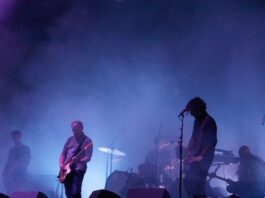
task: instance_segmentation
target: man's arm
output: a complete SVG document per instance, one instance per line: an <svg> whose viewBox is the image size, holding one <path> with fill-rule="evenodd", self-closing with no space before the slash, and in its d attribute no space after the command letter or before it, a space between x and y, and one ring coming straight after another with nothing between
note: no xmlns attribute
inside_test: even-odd
<svg viewBox="0 0 265 198"><path fill-rule="evenodd" d="M68 138L68 139L64 145L64 147L59 159L59 165L61 169L62 167L63 169L64 165L66 158L67 151L69 142L70 142L70 138Z"/></svg>
<svg viewBox="0 0 265 198"><path fill-rule="evenodd" d="M60 156L59 160L59 164L60 168L63 168L65 159L65 155L62 153Z"/></svg>
<svg viewBox="0 0 265 198"><path fill-rule="evenodd" d="M192 135L189 141L188 148L187 146L187 151L186 158L188 158L192 155L192 151L194 146L195 141L194 137L195 125L195 121L194 123L192 133Z"/></svg>
<svg viewBox="0 0 265 198"><path fill-rule="evenodd" d="M82 148L86 150L85 151L84 155L80 156L82 157L77 160L82 163L86 163L90 161L92 156L93 150L93 144L91 139L90 141L87 141L89 142L85 144L85 148Z"/></svg>
<svg viewBox="0 0 265 198"><path fill-rule="evenodd" d="M12 149L10 149L8 155L7 161L4 167L2 174L4 177L8 175L10 170L12 169L14 163L13 162L13 158Z"/></svg>
<svg viewBox="0 0 265 198"><path fill-rule="evenodd" d="M194 144L194 139L195 138L191 137L187 150L187 152L191 152Z"/></svg>
<svg viewBox="0 0 265 198"><path fill-rule="evenodd" d="M21 161L22 164L21 165L25 167L28 167L29 164L31 159L31 151L29 147L30 146L25 146L25 152L24 156L23 161Z"/></svg>
<svg viewBox="0 0 265 198"><path fill-rule="evenodd" d="M204 148L200 153L200 154L198 155L203 157L211 147L214 147L214 144L207 144Z"/></svg>
<svg viewBox="0 0 265 198"><path fill-rule="evenodd" d="M191 162L191 158L193 157L192 151L194 143L194 139L192 136L191 138L188 145L185 159L185 163L190 163Z"/></svg>
<svg viewBox="0 0 265 198"><path fill-rule="evenodd" d="M209 122L207 126L206 124L206 129L205 133L206 133L205 135L206 143L200 153L199 156L203 156L202 157L210 150L214 148L217 142L217 128L216 124L214 120L213 120Z"/></svg>
<svg viewBox="0 0 265 198"><path fill-rule="evenodd" d="M91 159L91 157L87 156L84 157L79 159L79 162L84 163L86 163L90 161Z"/></svg>

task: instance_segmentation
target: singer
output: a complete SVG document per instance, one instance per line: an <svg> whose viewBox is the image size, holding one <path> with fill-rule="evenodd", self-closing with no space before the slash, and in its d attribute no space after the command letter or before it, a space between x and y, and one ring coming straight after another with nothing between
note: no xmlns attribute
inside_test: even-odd
<svg viewBox="0 0 265 198"><path fill-rule="evenodd" d="M184 110L179 114L182 114L186 111L190 112L190 113L195 119L192 133L187 150L186 158L184 162L184 166L185 176L184 185L187 195L191 198L191 197L202 198L206 198L205 187L208 171L210 167L213 160L214 156L215 147L217 143L217 128L215 120L207 113L206 108L206 103L199 97L195 97L189 101Z"/></svg>

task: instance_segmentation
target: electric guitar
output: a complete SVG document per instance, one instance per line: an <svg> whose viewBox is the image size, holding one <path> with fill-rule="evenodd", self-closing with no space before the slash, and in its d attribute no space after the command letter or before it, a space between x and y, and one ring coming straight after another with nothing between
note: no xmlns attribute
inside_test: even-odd
<svg viewBox="0 0 265 198"><path fill-rule="evenodd" d="M58 180L60 183L64 183L65 180L67 175L71 173L72 169L71 171L71 165L76 162L85 151L89 149L92 145L92 143L89 143L85 145L83 149L81 149L81 150L78 154L74 156L65 163L64 163L63 167L60 168L59 175L57 176Z"/></svg>
<svg viewBox="0 0 265 198"><path fill-rule="evenodd" d="M184 162L184 169L183 169L185 174L188 175L190 171L191 165L196 162L200 162L203 158L202 156L197 156L190 154L188 154L188 155Z"/></svg>
<svg viewBox="0 0 265 198"><path fill-rule="evenodd" d="M215 178L219 179L228 183L231 188L232 191L228 191L231 193L238 195L238 197L264 197L264 191L263 187L261 187L252 182L247 185L246 184L240 185L240 182L236 182L230 179L228 179L218 176L214 173L208 173L208 177L209 176L211 180L211 178ZM261 186L263 186L262 184Z"/></svg>

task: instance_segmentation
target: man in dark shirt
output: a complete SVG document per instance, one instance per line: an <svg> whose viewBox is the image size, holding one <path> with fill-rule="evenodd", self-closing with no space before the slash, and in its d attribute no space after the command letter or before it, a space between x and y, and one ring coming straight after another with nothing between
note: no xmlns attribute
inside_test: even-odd
<svg viewBox="0 0 265 198"><path fill-rule="evenodd" d="M30 148L22 143L21 140L22 136L20 131L16 130L11 133L11 135L15 145L11 148L10 149L8 155L8 159L3 170L3 182L4 186L6 189L7 194L11 195L14 191L22 191L26 187L27 181L27 169L30 161L31 155Z"/></svg>
<svg viewBox="0 0 265 198"><path fill-rule="evenodd" d="M238 180L239 181L235 182L230 181L228 186L227 187L228 192L235 194L241 198L263 198L264 196L264 183L265 165L263 160L257 156L251 153L251 152L248 146L242 145L239 150L240 162L240 163L237 174L238 174Z"/></svg>
<svg viewBox="0 0 265 198"><path fill-rule="evenodd" d="M81 198L81 191L83 179L87 168L87 163L91 160L93 149L93 144L91 139L84 134L83 129L83 123L80 121L73 121L71 127L73 132L73 136L69 137L65 144L59 160L60 169L63 170L70 164L70 173L66 175L66 177L63 182L65 187L65 191L67 198Z"/></svg>
<svg viewBox="0 0 265 198"><path fill-rule="evenodd" d="M188 147L184 166L185 170L185 177L184 184L188 197L204 198L206 197L205 188L206 180L209 169L213 160L214 156L215 147L217 143L217 127L214 119L207 113L206 108L206 103L199 97L195 97L188 102L186 108L195 118L192 135L190 139Z"/></svg>

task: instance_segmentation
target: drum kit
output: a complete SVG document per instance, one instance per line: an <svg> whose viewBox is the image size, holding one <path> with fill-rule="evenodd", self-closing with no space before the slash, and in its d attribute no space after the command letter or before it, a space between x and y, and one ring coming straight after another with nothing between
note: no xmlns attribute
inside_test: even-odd
<svg viewBox="0 0 265 198"><path fill-rule="evenodd" d="M148 188L156 188L154 187L164 188L172 186L174 182L178 176L178 162L176 154L176 144L172 142L168 143L168 142L163 145L159 151L155 150L153 152L153 159L146 161L138 166L138 173L130 171L122 171L116 170L112 172L114 157L122 157L126 156L126 153L120 150L112 148L106 147L98 147L98 150L106 154L107 154L106 175L106 180L105 189L113 192L117 194L122 197L126 197L127 192L129 188L133 187Z"/></svg>
<svg viewBox="0 0 265 198"><path fill-rule="evenodd" d="M162 146L160 150L154 150L149 153L144 163L138 165L138 173L132 172L132 170L128 171L122 171L116 170L112 173L112 165L114 156L118 157L122 157L126 156L126 153L117 149L105 147L98 147L99 151L107 154L106 177L105 189L113 192L117 194L122 197L126 197L129 188L165 188L168 190L172 197L177 197L178 192L176 192L179 180L179 170L180 162L178 154L179 146L174 142L167 143ZM216 155L214 161L214 165L218 164L225 165L231 163L237 163L238 159L229 153L222 153ZM184 146L183 151L185 155L186 149ZM186 198L186 195L182 196Z"/></svg>
<svg viewBox="0 0 265 198"><path fill-rule="evenodd" d="M98 147L99 151L103 152L107 154L106 167L106 179L111 172L112 174L112 170L114 159L113 161L113 156L118 156L122 157L127 155L123 152L119 150L113 148L105 147Z"/></svg>

